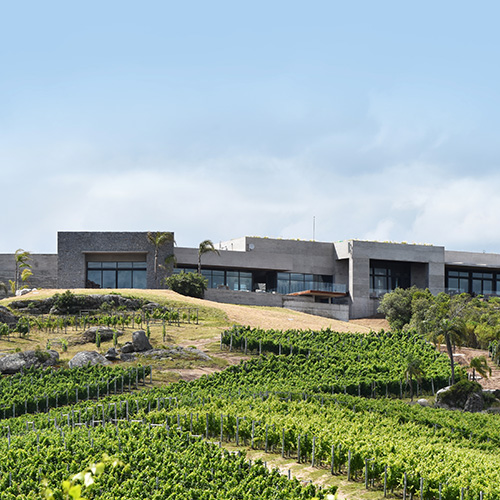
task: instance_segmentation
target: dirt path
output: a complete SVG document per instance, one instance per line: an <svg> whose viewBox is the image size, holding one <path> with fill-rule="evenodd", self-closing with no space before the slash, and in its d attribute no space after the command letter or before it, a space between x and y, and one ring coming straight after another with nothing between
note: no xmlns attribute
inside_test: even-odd
<svg viewBox="0 0 500 500"><path fill-rule="evenodd" d="M500 368L493 363L488 357L488 351L463 347L456 349L454 357L455 362L461 366L468 367L472 358L480 356L485 356L488 361L488 365L492 370L492 374L487 378L481 378L476 372L476 377L484 389L500 389ZM441 346L440 350L446 354L446 347ZM468 371L472 376L472 369L468 369Z"/></svg>

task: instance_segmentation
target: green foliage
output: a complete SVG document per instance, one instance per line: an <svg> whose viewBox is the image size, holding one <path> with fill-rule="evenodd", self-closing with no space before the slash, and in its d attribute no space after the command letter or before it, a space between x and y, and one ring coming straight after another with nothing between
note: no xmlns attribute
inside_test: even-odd
<svg viewBox="0 0 500 500"><path fill-rule="evenodd" d="M38 347L35 351L35 355L37 359L40 363L44 363L45 362L50 358L50 353L46 351L51 348L50 347L50 343L48 340L47 344L48 344L47 350L43 351Z"/></svg>
<svg viewBox="0 0 500 500"><path fill-rule="evenodd" d="M175 244L173 232L148 232L147 238L149 243L154 246L154 276L155 284L159 283L158 282L158 271L159 265L158 261L159 251L161 247L169 243Z"/></svg>
<svg viewBox="0 0 500 500"><path fill-rule="evenodd" d="M211 252L215 253L220 256L220 253L215 247L212 241L207 239L207 240L202 241L199 245L198 250L198 274L201 274L201 259L204 254Z"/></svg>
<svg viewBox="0 0 500 500"><path fill-rule="evenodd" d="M473 369L473 380L475 380L475 373L476 371L483 377L487 378L492 375L492 371L488 364L487 360L485 356L479 356L472 358L470 362L469 367Z"/></svg>
<svg viewBox="0 0 500 500"><path fill-rule="evenodd" d="M118 458L111 458L105 453L102 458L101 462L96 463L91 465L84 470L73 476L69 479L62 482L62 491L54 491L48 487L48 481L44 479L43 483L44 489L43 493L46 500L55 500L61 498L64 500L86 500L82 495L82 485L77 483L82 483L84 488L89 488L95 484L97 478L102 475L107 465L109 465L113 468L125 466Z"/></svg>
<svg viewBox="0 0 500 500"><path fill-rule="evenodd" d="M12 292L14 295L16 291L20 289L21 282L26 283L32 275L31 267L31 253L22 249L18 249L15 253L15 276L14 280L9 280L11 287Z"/></svg>
<svg viewBox="0 0 500 500"><path fill-rule="evenodd" d="M99 348L100 348L101 344L101 335L99 331L96 334L96 347Z"/></svg>
<svg viewBox="0 0 500 500"><path fill-rule="evenodd" d="M72 314L76 312L80 303L79 297L73 294L70 290L67 290L61 294L58 293L54 295L54 307L62 314Z"/></svg>
<svg viewBox="0 0 500 500"><path fill-rule="evenodd" d="M377 312L384 314L392 329L395 330L402 330L405 325L409 324L412 316L412 299L413 295L417 290L415 286L407 289L397 288L393 291L384 295Z"/></svg>
<svg viewBox="0 0 500 500"><path fill-rule="evenodd" d="M0 378L0 419L10 417L12 413L12 405L16 405L16 415L41 411L47 411L61 404L68 404L85 399L104 395L115 388L122 393L129 383L135 384L136 379L140 382L146 380L150 372L150 367L111 368L100 365L94 365L81 368L65 369L39 369L31 368L12 376ZM41 362L47 360L50 353L37 349L36 354Z"/></svg>
<svg viewBox="0 0 500 500"><path fill-rule="evenodd" d="M419 382L421 390L431 391L433 384L436 389L448 385L450 367L445 356L437 354L435 349L418 335L404 332L373 332L368 334L340 333L326 329L321 331L271 330L252 329L247 327L234 327L222 334L222 343L235 349L244 350L246 345L247 352L258 352L278 354L261 359L252 359L245 364L245 372L255 379L253 390L280 390L311 391L315 393L345 392L354 395L388 395L399 396L404 388L404 382L409 370L413 379ZM217 377L227 380L230 387L232 378L242 368L230 367Z"/></svg>
<svg viewBox="0 0 500 500"><path fill-rule="evenodd" d="M0 323L0 337L3 336L8 336L10 332L10 329L8 325L4 323Z"/></svg>
<svg viewBox="0 0 500 500"><path fill-rule="evenodd" d="M168 288L183 295L199 298L203 298L205 290L207 289L208 281L202 275L195 273L186 273L182 271L181 273L165 278L165 283Z"/></svg>

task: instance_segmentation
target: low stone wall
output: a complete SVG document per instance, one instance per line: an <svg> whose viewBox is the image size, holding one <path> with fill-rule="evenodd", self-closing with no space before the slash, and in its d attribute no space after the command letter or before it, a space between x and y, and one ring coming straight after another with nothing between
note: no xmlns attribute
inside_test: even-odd
<svg viewBox="0 0 500 500"><path fill-rule="evenodd" d="M342 321L349 321L349 304L343 304L333 303L335 304L318 303L313 301L305 300L300 297L293 297L283 296L283 307L285 307L297 311L324 317L341 320Z"/></svg>
<svg viewBox="0 0 500 500"><path fill-rule="evenodd" d="M222 289L208 289L205 293L205 299L216 302L244 305L264 306L273 307L284 307L292 310L334 319L345 321L349 321L349 305L340 303L329 304L317 303L310 297L309 299L301 297L259 292L234 291Z"/></svg>
<svg viewBox="0 0 500 500"><path fill-rule="evenodd" d="M266 306L273 307L282 307L282 295L278 294L259 292L235 291L223 289L208 289L205 293L205 299L216 302L244 305Z"/></svg>

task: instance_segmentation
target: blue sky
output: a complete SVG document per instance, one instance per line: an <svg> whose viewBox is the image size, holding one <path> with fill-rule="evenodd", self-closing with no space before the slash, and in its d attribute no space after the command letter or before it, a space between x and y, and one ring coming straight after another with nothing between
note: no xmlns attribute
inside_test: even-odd
<svg viewBox="0 0 500 500"><path fill-rule="evenodd" d="M491 1L477 2L316 1L188 2L152 1L3 2L0 36L0 167L2 175L2 204L0 252L10 253L20 247L34 252L55 252L57 230L174 230L178 246L195 246L207 237L215 242L245 235L313 239L313 216L317 241L336 241L350 238L429 243L453 249L500 252L500 109L498 52L500 48L499 3Z"/></svg>

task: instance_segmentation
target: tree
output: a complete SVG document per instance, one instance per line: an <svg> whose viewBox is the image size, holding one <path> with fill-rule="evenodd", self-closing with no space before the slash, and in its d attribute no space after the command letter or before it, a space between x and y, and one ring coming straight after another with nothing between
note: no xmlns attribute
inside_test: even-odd
<svg viewBox="0 0 500 500"><path fill-rule="evenodd" d="M207 239L207 240L202 241L199 245L198 252L198 274L202 275L201 274L201 261L202 255L207 254L205 253L213 252L217 254L218 255L220 255L220 252L215 248L213 243L212 241Z"/></svg>
<svg viewBox="0 0 500 500"><path fill-rule="evenodd" d="M397 288L391 292L384 294L377 312L384 314L391 327L392 330L402 330L404 326L410 323L412 316L412 300L415 293L419 291L414 285L410 288L405 289L401 288Z"/></svg>
<svg viewBox="0 0 500 500"><path fill-rule="evenodd" d="M413 401L413 377L419 382L421 382L424 372L422 368L422 363L421 359L417 357L411 352L406 359L406 365L405 372L406 382L410 387L410 393L411 401Z"/></svg>
<svg viewBox="0 0 500 500"><path fill-rule="evenodd" d="M180 273L167 277L165 280L167 287L172 290L183 295L199 298L203 298L205 290L207 289L208 283L207 279L201 275L196 273L186 273L182 271Z"/></svg>
<svg viewBox="0 0 500 500"><path fill-rule="evenodd" d="M174 236L172 232L148 232L147 236L148 240L154 247L154 279L155 285L158 285L158 257L160 248L166 244L169 243L175 244Z"/></svg>
<svg viewBox="0 0 500 500"><path fill-rule="evenodd" d="M21 282L26 283L33 274L31 270L31 253L22 249L18 249L15 253L15 275L14 280L9 280L10 285L12 293L15 294L17 290L21 289L20 284ZM25 284L23 288L26 286Z"/></svg>
<svg viewBox="0 0 500 500"><path fill-rule="evenodd" d="M171 254L165 257L164 262L164 263L159 265L159 267L168 273L172 271L171 270L177 266L177 260L175 254Z"/></svg>
<svg viewBox="0 0 500 500"><path fill-rule="evenodd" d="M479 356L471 359L469 366L473 370L472 379L474 382L476 379L476 370L482 377L488 378L488 375L491 376L492 370L488 365L487 360L485 356Z"/></svg>
<svg viewBox="0 0 500 500"><path fill-rule="evenodd" d="M433 331L431 337L441 336L444 338L448 355L450 360L451 376L451 384L455 384L455 370L453 354L454 348L457 345L462 345L462 341L466 333L466 324L460 317L445 317L440 319Z"/></svg>

